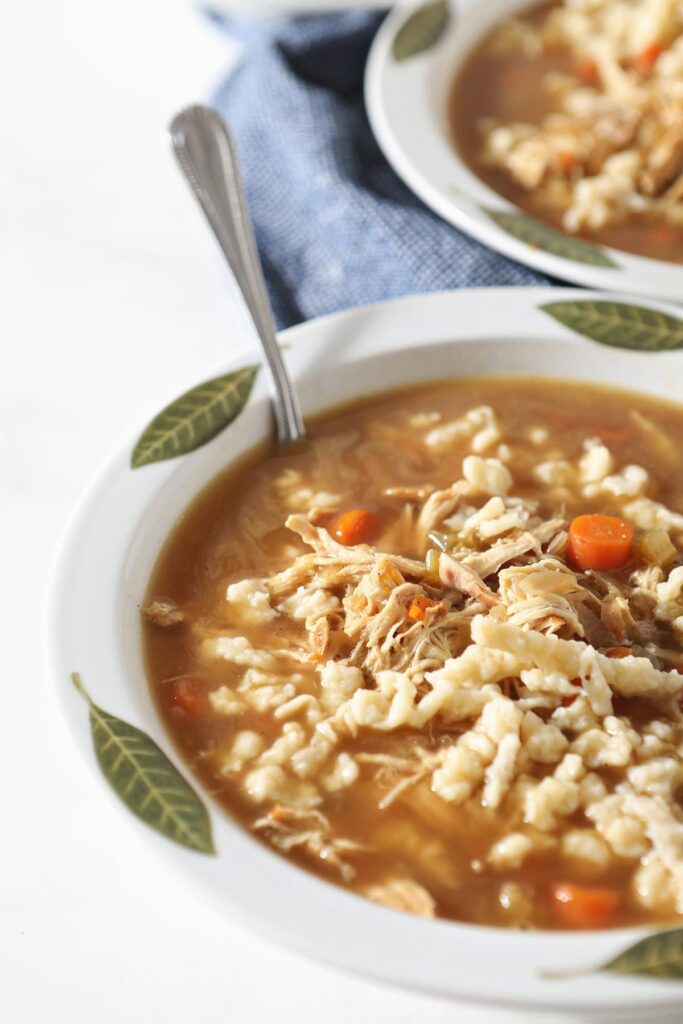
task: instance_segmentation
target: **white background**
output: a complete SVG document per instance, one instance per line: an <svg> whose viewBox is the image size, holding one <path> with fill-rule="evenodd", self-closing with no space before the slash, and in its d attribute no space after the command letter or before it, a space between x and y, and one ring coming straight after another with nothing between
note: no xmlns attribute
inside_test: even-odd
<svg viewBox="0 0 683 1024"><path fill-rule="evenodd" d="M80 767L56 713L42 662L40 633L47 573L67 516L82 488L114 445L141 426L164 402L198 379L204 365L244 344L229 288L202 222L172 163L163 129L176 107L205 95L232 58L229 42L181 0L3 0L0 16L0 234L0 627L2 638L0 705L0 1020L5 1024L157 1024L212 1022L390 1022L394 1024L495 1024L502 1012L459 1007L338 974L265 944L202 905L110 809Z"/></svg>

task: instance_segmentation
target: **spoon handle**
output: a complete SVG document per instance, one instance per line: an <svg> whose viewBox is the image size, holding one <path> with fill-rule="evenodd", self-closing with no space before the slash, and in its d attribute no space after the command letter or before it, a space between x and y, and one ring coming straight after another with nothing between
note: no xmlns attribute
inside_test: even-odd
<svg viewBox="0 0 683 1024"><path fill-rule="evenodd" d="M218 114L210 108L194 105L179 112L171 122L170 131L174 152L181 168L212 229L229 265L256 327L275 385L275 415L279 443L302 439L306 434L297 395L286 370L276 338L272 312L268 298L241 176L235 145L227 127Z"/></svg>

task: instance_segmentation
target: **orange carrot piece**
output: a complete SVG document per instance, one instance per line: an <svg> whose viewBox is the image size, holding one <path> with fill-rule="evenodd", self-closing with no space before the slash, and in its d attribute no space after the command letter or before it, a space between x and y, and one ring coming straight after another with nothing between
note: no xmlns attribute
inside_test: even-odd
<svg viewBox="0 0 683 1024"><path fill-rule="evenodd" d="M646 75L650 74L659 57L663 53L665 46L659 42L653 42L644 48L637 56L634 62L637 69L641 74Z"/></svg>
<svg viewBox="0 0 683 1024"><path fill-rule="evenodd" d="M286 808L280 804L276 804L269 813L268 816L272 821L280 823L287 821L290 814Z"/></svg>
<svg viewBox="0 0 683 1024"><path fill-rule="evenodd" d="M412 600L407 613L409 618L415 621L425 621L428 609L438 605L442 602L419 595Z"/></svg>
<svg viewBox="0 0 683 1024"><path fill-rule="evenodd" d="M191 716L198 716L207 713L209 709L209 703L205 685L200 680L190 677L183 677L171 681L168 685L166 692L168 701L171 708L177 708Z"/></svg>
<svg viewBox="0 0 683 1024"><path fill-rule="evenodd" d="M551 888L552 910L557 923L569 928L584 929L606 927L613 924L621 904L621 895L618 890L606 887L589 887L566 882L554 884Z"/></svg>
<svg viewBox="0 0 683 1024"><path fill-rule="evenodd" d="M352 546L362 543L367 543L373 539L379 531L379 522L378 517L368 510L361 508L354 508L346 511L335 517L328 527L328 532L343 545Z"/></svg>
<svg viewBox="0 0 683 1024"><path fill-rule="evenodd" d="M674 242L679 238L679 234L675 226L665 222L652 225L647 233L652 241L666 244Z"/></svg>
<svg viewBox="0 0 683 1024"><path fill-rule="evenodd" d="M581 59L577 65L576 70L577 77L585 84L592 84L598 79L598 69L596 63L591 58Z"/></svg>
<svg viewBox="0 0 683 1024"><path fill-rule="evenodd" d="M631 648L624 646L617 646L607 651L607 656L611 658L621 658L630 656L632 652Z"/></svg>
<svg viewBox="0 0 683 1024"><path fill-rule="evenodd" d="M616 517L598 514L587 514L576 517L570 525L567 546L568 561L576 568L581 569L613 570L622 567L629 559L633 541L633 530L629 525Z"/></svg>

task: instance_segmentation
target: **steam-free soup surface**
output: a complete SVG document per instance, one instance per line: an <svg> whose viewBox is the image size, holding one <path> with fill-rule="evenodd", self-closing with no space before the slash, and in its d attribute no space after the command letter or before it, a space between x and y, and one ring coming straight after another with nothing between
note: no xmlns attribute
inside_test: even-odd
<svg viewBox="0 0 683 1024"><path fill-rule="evenodd" d="M683 504L679 451L683 440L682 410L632 394L570 382L496 378L446 382L366 400L313 421L307 442L289 451L258 451L216 480L180 518L155 568L145 605L144 640L150 684L167 728L198 779L243 826L306 869L384 904L428 916L522 928L591 928L672 918L683 905L681 783L680 649ZM596 530L595 513L610 517L614 535Z"/></svg>
<svg viewBox="0 0 683 1024"><path fill-rule="evenodd" d="M530 214L561 229L619 249L674 262L683 262L683 94L680 89L683 64L683 13L673 0L658 7L635 0L619 3L577 4L569 0L534 7L497 24L473 51L453 86L450 114L455 143L467 163L485 183Z"/></svg>

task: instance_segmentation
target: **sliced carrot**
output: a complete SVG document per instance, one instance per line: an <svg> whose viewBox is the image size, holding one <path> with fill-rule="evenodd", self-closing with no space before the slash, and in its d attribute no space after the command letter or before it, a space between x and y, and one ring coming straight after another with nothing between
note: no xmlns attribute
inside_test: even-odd
<svg viewBox="0 0 683 1024"><path fill-rule="evenodd" d="M598 514L586 514L575 518L570 525L567 546L568 561L575 567L581 569L613 570L622 567L630 557L633 540L633 530L629 525L616 517Z"/></svg>
<svg viewBox="0 0 683 1024"><path fill-rule="evenodd" d="M568 150L559 151L558 157L563 170L570 173L576 166L578 161L576 154Z"/></svg>
<svg viewBox="0 0 683 1024"><path fill-rule="evenodd" d="M379 518L368 510L361 508L354 508L346 511L335 517L328 527L328 532L341 543L347 546L352 546L362 543L367 543L373 539L379 531Z"/></svg>
<svg viewBox="0 0 683 1024"><path fill-rule="evenodd" d="M598 79L598 69L594 60L587 58L579 61L576 67L576 73L578 78L586 85L592 84Z"/></svg>
<svg viewBox="0 0 683 1024"><path fill-rule="evenodd" d="M650 74L659 57L666 48L661 42L653 42L644 48L636 57L634 62L637 69L640 73L646 75Z"/></svg>
<svg viewBox="0 0 683 1024"><path fill-rule="evenodd" d="M570 928L585 929L606 927L613 924L621 904L621 895L618 890L606 887L589 887L567 882L554 884L551 888L552 910L557 923Z"/></svg>
<svg viewBox="0 0 683 1024"><path fill-rule="evenodd" d="M419 595L412 600L407 613L409 618L415 621L425 621L428 609L438 605L442 602Z"/></svg>
<svg viewBox="0 0 683 1024"><path fill-rule="evenodd" d="M619 646L612 648L606 652L608 657L613 658L621 658L630 656L632 652L631 648L624 646Z"/></svg>
<svg viewBox="0 0 683 1024"><path fill-rule="evenodd" d="M287 821L290 816L290 812L283 806L277 803L271 810L268 815L268 818L275 822L281 823Z"/></svg>
<svg viewBox="0 0 683 1024"><path fill-rule="evenodd" d="M667 244L677 241L679 237L679 233L675 226L665 222L661 222L651 226L648 231L648 236L652 241Z"/></svg>
<svg viewBox="0 0 683 1024"><path fill-rule="evenodd" d="M166 693L169 704L172 708L177 708L191 716L197 716L207 713L210 707L205 685L201 681L191 677L181 677L168 683Z"/></svg>

